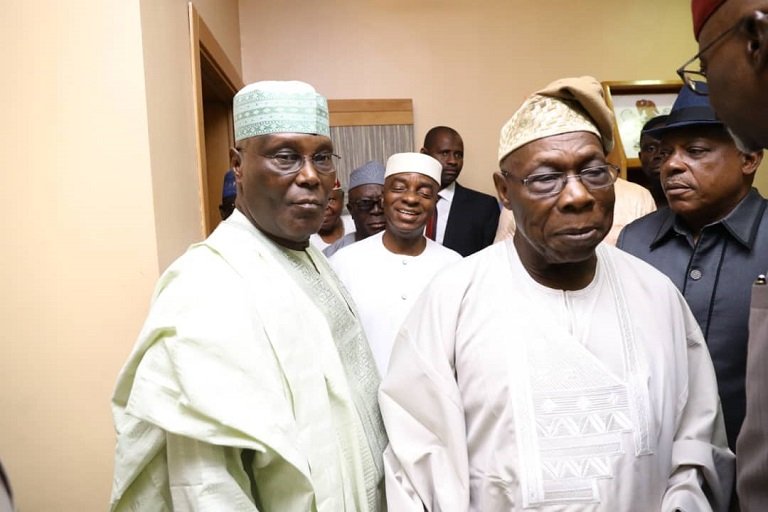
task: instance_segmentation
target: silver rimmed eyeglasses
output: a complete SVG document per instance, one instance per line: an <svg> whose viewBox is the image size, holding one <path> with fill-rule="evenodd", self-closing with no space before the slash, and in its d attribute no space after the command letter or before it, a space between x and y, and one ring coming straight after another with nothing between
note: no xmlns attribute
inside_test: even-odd
<svg viewBox="0 0 768 512"><path fill-rule="evenodd" d="M619 173L619 168L611 164L604 164L604 165L589 167L581 170L574 174L558 173L548 173L534 174L522 179L513 177L508 171L501 170L501 174L508 178L513 178L519 180L527 189L533 195L544 197L559 194L564 189L566 184L569 179L578 179L589 190L597 190L609 187L616 181Z"/></svg>

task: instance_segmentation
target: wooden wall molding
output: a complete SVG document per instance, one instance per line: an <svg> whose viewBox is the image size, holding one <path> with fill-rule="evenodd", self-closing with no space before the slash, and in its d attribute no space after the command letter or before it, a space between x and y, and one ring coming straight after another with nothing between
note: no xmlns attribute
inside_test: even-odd
<svg viewBox="0 0 768 512"><path fill-rule="evenodd" d="M383 125L413 125L413 99L339 99L337 100L328 100L329 113L331 126L360 126Z"/></svg>

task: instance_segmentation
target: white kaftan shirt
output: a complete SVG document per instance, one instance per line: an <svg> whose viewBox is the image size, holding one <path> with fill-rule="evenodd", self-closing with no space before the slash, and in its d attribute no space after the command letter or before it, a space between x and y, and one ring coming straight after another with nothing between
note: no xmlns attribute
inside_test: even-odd
<svg viewBox="0 0 768 512"><path fill-rule="evenodd" d="M365 332L380 374L385 375L392 346L401 323L424 288L436 273L444 267L462 259L459 254L429 239L423 252L417 256L411 256L392 253L383 244L383 231L342 249L332 256L329 261L354 300Z"/></svg>
<svg viewBox="0 0 768 512"><path fill-rule="evenodd" d="M511 240L491 246L437 275L405 320L393 350L389 370L380 387L379 401L390 441L385 460L388 506L397 512L420 511L627 511L675 511L697 512L727 508L732 483L733 457L727 446L712 364L700 331L680 294L666 277L643 262L608 245L600 244L595 280L579 291L553 290L536 283L523 268Z"/></svg>

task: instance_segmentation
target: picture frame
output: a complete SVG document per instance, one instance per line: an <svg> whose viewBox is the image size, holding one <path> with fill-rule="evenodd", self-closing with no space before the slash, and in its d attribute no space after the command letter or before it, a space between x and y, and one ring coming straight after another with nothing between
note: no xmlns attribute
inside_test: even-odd
<svg viewBox="0 0 768 512"><path fill-rule="evenodd" d="M614 132L615 145L608 157L609 162L619 166L625 178L629 169L640 168L641 163L638 157L640 132L646 121L658 115L668 114L683 84L676 80L669 81L657 80L643 80L639 81L606 81L602 82L607 104L614 114L615 121Z"/></svg>

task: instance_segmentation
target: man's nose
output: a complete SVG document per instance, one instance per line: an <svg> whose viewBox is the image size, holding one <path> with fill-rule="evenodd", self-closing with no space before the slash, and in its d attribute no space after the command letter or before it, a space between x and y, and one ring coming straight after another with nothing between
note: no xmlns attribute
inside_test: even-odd
<svg viewBox="0 0 768 512"><path fill-rule="evenodd" d="M567 179L563 189L560 193L560 200L564 202L571 207L581 208L594 202L594 198L591 192L577 176L574 176L569 179Z"/></svg>
<svg viewBox="0 0 768 512"><path fill-rule="evenodd" d="M305 158L296 176L295 180L298 184L302 184L310 186L317 186L320 182L320 174L309 159Z"/></svg>
<svg viewBox="0 0 768 512"><path fill-rule="evenodd" d="M675 150L663 154L661 158L660 173L662 179L668 176L684 172L686 168L679 152Z"/></svg>
<svg viewBox="0 0 768 512"><path fill-rule="evenodd" d="M414 190L408 190L402 195L401 199L405 202L412 204L416 203L419 201L418 192Z"/></svg>

